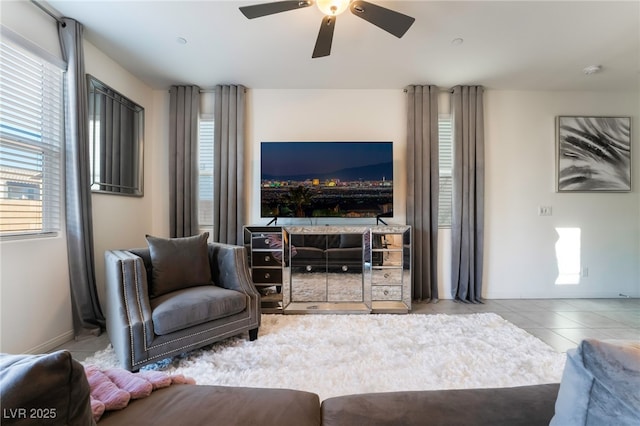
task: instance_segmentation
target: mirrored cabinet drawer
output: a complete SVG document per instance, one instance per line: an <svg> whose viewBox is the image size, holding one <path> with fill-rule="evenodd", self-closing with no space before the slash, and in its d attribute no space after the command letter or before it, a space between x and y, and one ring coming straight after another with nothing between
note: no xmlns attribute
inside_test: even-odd
<svg viewBox="0 0 640 426"><path fill-rule="evenodd" d="M254 268L261 266L280 266L281 262L282 252L262 251L253 251L251 257L251 264Z"/></svg>
<svg viewBox="0 0 640 426"><path fill-rule="evenodd" d="M282 247L281 234L260 234L252 236L252 249L266 249L270 248L275 249L279 249Z"/></svg>
<svg viewBox="0 0 640 426"><path fill-rule="evenodd" d="M254 283L267 283L282 284L282 269L278 268L252 268L252 278Z"/></svg>
<svg viewBox="0 0 640 426"><path fill-rule="evenodd" d="M372 300L377 301L398 301L402 300L402 286L372 286Z"/></svg>
<svg viewBox="0 0 640 426"><path fill-rule="evenodd" d="M371 282L373 286L382 285L398 285L402 284L403 268L386 268L384 269L373 269L371 276Z"/></svg>

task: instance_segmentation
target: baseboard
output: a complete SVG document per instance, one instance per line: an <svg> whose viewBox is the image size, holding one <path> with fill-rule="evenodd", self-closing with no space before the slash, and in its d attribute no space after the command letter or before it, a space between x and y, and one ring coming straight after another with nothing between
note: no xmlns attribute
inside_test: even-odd
<svg viewBox="0 0 640 426"><path fill-rule="evenodd" d="M635 298L640 297L640 295L635 292L629 292L625 294L607 291L608 292L583 292L579 294L562 293L558 292L552 294L542 293L515 294L504 292L490 292L482 297L489 300L492 299L498 300L503 299L521 299L525 300L530 299L614 299Z"/></svg>
<svg viewBox="0 0 640 426"><path fill-rule="evenodd" d="M74 339L74 334L73 330L70 330L54 338L49 340L26 351L26 353L33 354L38 354L50 352L50 351L66 342Z"/></svg>

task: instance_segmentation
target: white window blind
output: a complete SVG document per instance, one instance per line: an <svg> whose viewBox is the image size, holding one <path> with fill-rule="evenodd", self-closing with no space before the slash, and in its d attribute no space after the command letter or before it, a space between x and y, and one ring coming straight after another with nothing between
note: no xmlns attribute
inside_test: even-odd
<svg viewBox="0 0 640 426"><path fill-rule="evenodd" d="M61 195L62 176L61 147L63 139L63 72L60 68L28 50L9 40L3 39L0 44L0 237L57 233L60 229Z"/></svg>
<svg viewBox="0 0 640 426"><path fill-rule="evenodd" d="M199 123L199 134L198 138L199 148L198 157L199 166L198 170L199 176L198 215L200 228L204 231L212 229L213 223L213 151L214 129L214 121L212 117L205 116L201 116Z"/></svg>
<svg viewBox="0 0 640 426"><path fill-rule="evenodd" d="M441 114L438 119L439 133L439 219L439 227L448 229L451 225L452 210L453 166L453 136L452 119L450 115L445 115Z"/></svg>

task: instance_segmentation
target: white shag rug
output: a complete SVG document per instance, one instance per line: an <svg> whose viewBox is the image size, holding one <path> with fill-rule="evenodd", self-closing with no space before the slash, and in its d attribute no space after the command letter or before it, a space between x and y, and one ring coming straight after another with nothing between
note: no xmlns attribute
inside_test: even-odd
<svg viewBox="0 0 640 426"><path fill-rule="evenodd" d="M164 371L171 374L182 374L194 378L197 384L298 389L317 393L321 400L334 396L369 392L504 387L560 382L566 355L558 353L540 340L493 313L480 313L467 315L263 315L258 340L250 342L246 336L235 337L143 368ZM114 350L110 346L82 362L104 368L119 367Z"/></svg>

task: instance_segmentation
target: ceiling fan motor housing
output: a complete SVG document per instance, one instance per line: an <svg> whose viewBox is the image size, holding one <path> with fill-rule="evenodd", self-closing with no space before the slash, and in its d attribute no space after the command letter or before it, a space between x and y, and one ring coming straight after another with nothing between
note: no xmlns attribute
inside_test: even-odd
<svg viewBox="0 0 640 426"><path fill-rule="evenodd" d="M405 34L414 22L414 18L403 14L368 2L364 0L315 0L319 9L325 15L322 22L312 57L316 58L330 55L336 16L348 9L355 15L368 22L399 38ZM313 4L314 0L284 0L279 1L240 7L240 11L248 18L251 19L292 10L309 7Z"/></svg>

